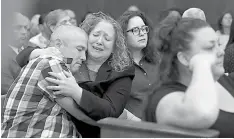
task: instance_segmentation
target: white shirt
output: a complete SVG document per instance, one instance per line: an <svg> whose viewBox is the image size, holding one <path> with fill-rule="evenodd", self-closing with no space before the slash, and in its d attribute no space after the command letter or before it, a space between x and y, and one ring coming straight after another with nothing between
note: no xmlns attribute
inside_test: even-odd
<svg viewBox="0 0 234 139"><path fill-rule="evenodd" d="M41 48L46 48L48 43L48 41L44 36L43 38L42 33L39 34L31 38L29 41L30 42L40 47Z"/></svg>

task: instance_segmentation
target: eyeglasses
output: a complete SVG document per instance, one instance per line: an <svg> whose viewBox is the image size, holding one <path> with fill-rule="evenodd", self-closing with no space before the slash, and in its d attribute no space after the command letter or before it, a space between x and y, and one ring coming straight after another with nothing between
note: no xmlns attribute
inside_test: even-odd
<svg viewBox="0 0 234 139"><path fill-rule="evenodd" d="M134 34L132 35L138 36L136 35L140 35L140 31L142 31L143 34L147 34L149 31L149 27L148 26L144 26L140 28L139 27L135 27L131 29L126 31L127 32L131 32Z"/></svg>

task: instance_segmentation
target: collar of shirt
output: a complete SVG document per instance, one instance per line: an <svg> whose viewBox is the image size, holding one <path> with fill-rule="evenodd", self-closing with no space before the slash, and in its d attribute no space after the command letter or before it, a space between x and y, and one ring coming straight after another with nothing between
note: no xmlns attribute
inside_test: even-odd
<svg viewBox="0 0 234 139"><path fill-rule="evenodd" d="M23 49L23 45L21 48L17 48L11 45L8 46L11 47L16 54L18 55L19 51L18 53L18 49Z"/></svg>
<svg viewBox="0 0 234 139"><path fill-rule="evenodd" d="M62 55L55 55L57 56L53 55L42 55L44 56L40 56L40 58L46 58L50 57L56 59L60 61L62 61L66 64L71 64L73 60L72 58L67 58Z"/></svg>

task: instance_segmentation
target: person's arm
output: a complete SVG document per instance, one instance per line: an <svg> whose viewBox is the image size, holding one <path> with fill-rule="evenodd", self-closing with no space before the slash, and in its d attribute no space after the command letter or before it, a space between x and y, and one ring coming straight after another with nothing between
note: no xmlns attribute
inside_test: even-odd
<svg viewBox="0 0 234 139"><path fill-rule="evenodd" d="M95 95L91 92L83 89L83 91L81 97L74 97L74 100L79 100L77 101L76 101L80 106L89 116L90 117L95 120L99 120L108 117L119 117L122 113L125 107L127 101L129 97L131 91L132 79L129 77L125 77L119 79L115 81L109 86L107 91L105 92L104 93L102 98L99 97Z"/></svg>
<svg viewBox="0 0 234 139"><path fill-rule="evenodd" d="M48 82L44 79L49 76L48 72L55 72L60 74L64 74L63 73L61 70L61 69L68 70L66 66L64 65L60 65L60 63L59 62L55 64L54 61L52 66L54 67L52 68L49 66L48 66L50 63L49 61L48 64L44 64L48 67L44 67L44 68L41 72L41 74L38 80L38 81L37 85L40 90L42 90L43 94L44 95L49 99L54 102L55 101L64 109L73 116L79 120L80 120L87 123L91 124L95 124L94 120L93 120L89 117L82 111L80 109L76 102L70 97L66 97L61 95L54 95L54 91L50 90L49 91L46 87L50 85L51 83Z"/></svg>
<svg viewBox="0 0 234 139"><path fill-rule="evenodd" d="M160 100L158 105L155 111L156 113L156 119L158 123L173 125L181 127L186 128L202 129L211 127L217 119L219 113L218 102L218 95L216 91L215 82L212 73L211 68L211 64L207 62L203 62L205 57L196 60L193 67L193 73L192 78L190 84L185 92L173 92L165 96Z"/></svg>
<svg viewBox="0 0 234 139"><path fill-rule="evenodd" d="M72 97L76 102L86 113L90 117L95 120L99 120L108 117L119 117L123 111L130 94L132 82L134 75L134 67L131 68L123 73L119 73L118 78L114 78L111 80L103 81L102 83L96 84L96 82L92 82L84 83L78 85L75 79L72 75L65 71L63 77L56 73L48 73L55 78L48 77L45 79L54 85L48 86L47 85L47 89L54 90L59 90L55 92L54 91L54 95L62 95ZM94 94L99 94L103 94L101 97Z"/></svg>

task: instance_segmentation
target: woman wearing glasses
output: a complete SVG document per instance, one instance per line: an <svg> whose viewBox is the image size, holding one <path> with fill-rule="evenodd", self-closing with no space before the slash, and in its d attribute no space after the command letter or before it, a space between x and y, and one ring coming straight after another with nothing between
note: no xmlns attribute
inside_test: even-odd
<svg viewBox="0 0 234 139"><path fill-rule="evenodd" d="M159 59L158 58L158 54L154 47L152 37L153 29L149 19L145 15L145 14L140 11L126 11L118 20L123 30L123 32L126 38L127 46L133 58L135 69L135 77L133 81L130 97L125 108L138 118L144 120L143 113L145 105L146 104L148 95L151 94L157 85L158 79L158 64Z"/></svg>
<svg viewBox="0 0 234 139"><path fill-rule="evenodd" d="M51 77L48 81L57 85L58 86L51 86L47 89L55 90L57 95L62 95L72 97L76 101L79 108L83 110L88 116L94 120L99 120L108 117L119 117L123 111L125 107L127 101L131 90L132 81L134 77L134 69L130 55L126 47L125 43L125 39L123 35L122 30L118 22L109 16L101 12L97 13L89 14L80 26L81 28L85 30L88 35L88 48L86 61L82 64L78 72L74 75L69 75L67 78L61 77L56 73L50 74L60 80L60 83L55 80L54 81ZM98 137L97 134L99 134L99 128L93 126L91 127L82 121L74 119L73 121L77 126L78 131L82 134L83 137ZM28 55L32 52L31 57L36 57L32 55L37 53L41 55L47 50L36 49L33 53L32 50L27 52L21 53L21 55ZM82 88L80 92L78 88ZM80 83L78 85L76 81Z"/></svg>

